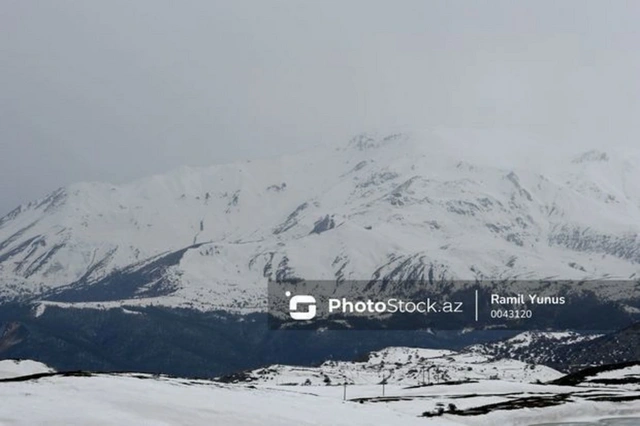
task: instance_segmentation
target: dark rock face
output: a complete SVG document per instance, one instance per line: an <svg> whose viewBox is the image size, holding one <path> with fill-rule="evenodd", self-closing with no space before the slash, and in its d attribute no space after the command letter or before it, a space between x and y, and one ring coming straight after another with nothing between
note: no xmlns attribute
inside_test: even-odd
<svg viewBox="0 0 640 426"><path fill-rule="evenodd" d="M333 216L326 215L315 222L314 227L311 233L319 234L327 231L335 227L335 222Z"/></svg>
<svg viewBox="0 0 640 426"><path fill-rule="evenodd" d="M310 206L307 202L304 202L295 209L287 218L284 222L279 225L273 230L273 234L277 235L287 231L297 225L299 215Z"/></svg>

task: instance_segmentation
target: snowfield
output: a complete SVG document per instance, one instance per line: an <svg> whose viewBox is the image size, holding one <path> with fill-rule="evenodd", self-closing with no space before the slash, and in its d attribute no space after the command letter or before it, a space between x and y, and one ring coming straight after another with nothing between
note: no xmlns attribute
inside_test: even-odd
<svg viewBox="0 0 640 426"><path fill-rule="evenodd" d="M126 424L166 426L170 425L273 426L292 425L494 425L499 424L516 426L555 421L595 421L602 418L640 415L640 402L614 402L590 400L590 394L602 393L640 396L640 392L621 392L614 389L548 386L498 381L492 381L455 385L440 385L411 389L398 385L386 385L385 398L381 398L381 386L353 385L347 387L347 401L343 401L343 386L315 386L227 385L212 382L128 374L118 375L97 374L89 377L71 377L55 376L20 382L0 382L0 425L119 425ZM455 404L459 411L524 398L546 398L559 394L570 394L571 400L555 406L492 411L487 414L467 415L446 414L436 417L422 417L423 413L437 411L438 407Z"/></svg>
<svg viewBox="0 0 640 426"><path fill-rule="evenodd" d="M402 347L392 347L370 353L364 360L349 362L328 361L317 367L275 365L226 377L213 381L134 373L55 372L43 364L30 361L0 360L0 425L114 425L129 424L152 425L227 425L231 426L272 425L471 425L486 426L498 424L520 426L549 422L585 421L596 422L601 419L640 416L639 370L636 365L609 367L604 372L592 374L566 385L557 384L562 374L552 369L512 360L494 360L477 353ZM597 379L624 379L624 382L598 382Z"/></svg>

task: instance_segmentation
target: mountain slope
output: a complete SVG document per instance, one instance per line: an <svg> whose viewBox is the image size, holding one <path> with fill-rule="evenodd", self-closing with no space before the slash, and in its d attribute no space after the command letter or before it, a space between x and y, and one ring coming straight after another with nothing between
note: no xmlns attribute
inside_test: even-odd
<svg viewBox="0 0 640 426"><path fill-rule="evenodd" d="M635 362L640 361L640 324L635 324L626 328L591 340L587 340L563 347L559 348L555 352L555 356L573 371L590 366L595 366L627 362ZM546 365L552 365L551 362Z"/></svg>
<svg viewBox="0 0 640 426"><path fill-rule="evenodd" d="M434 277L468 278L604 278L637 279L640 268L640 159L590 151L563 162L551 162L543 171L524 166L506 168L462 155L432 135L414 136L397 134L384 137L360 135L344 146L322 149L278 158L197 169L186 168L120 186L96 183L75 184L55 191L45 198L19 207L0 220L0 300L46 299L69 302L155 303L211 309L263 310L266 280L299 277L334 280L385 278L398 280Z"/></svg>
<svg viewBox="0 0 640 426"><path fill-rule="evenodd" d="M391 347L369 353L362 361L327 361L316 367L276 365L219 378L224 382L246 382L264 384L312 385L351 384L363 385L389 384L400 384L406 386L423 386L427 384L480 380L500 380L530 383L537 381L544 382L561 377L560 373L548 367L529 364L511 359L494 360L487 356L468 352L400 347Z"/></svg>

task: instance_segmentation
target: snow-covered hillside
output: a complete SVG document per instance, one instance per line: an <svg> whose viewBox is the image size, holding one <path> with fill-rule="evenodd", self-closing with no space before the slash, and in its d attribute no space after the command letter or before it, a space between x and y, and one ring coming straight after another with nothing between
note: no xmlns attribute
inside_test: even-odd
<svg viewBox="0 0 640 426"><path fill-rule="evenodd" d="M0 360L0 379L5 379L15 377L27 376L35 374L46 373L50 373L54 371L46 365L42 363L30 360Z"/></svg>
<svg viewBox="0 0 640 426"><path fill-rule="evenodd" d="M487 356L469 352L458 353L453 351L402 347L392 347L370 353L363 362L327 361L317 367L310 367L275 365L222 378L221 380L229 382L246 382L266 384L309 385L349 384L354 385L374 385L384 383L412 386L449 382L480 380L497 380L523 382L544 382L559 378L562 374L548 367L530 364L510 359L493 360Z"/></svg>
<svg viewBox="0 0 640 426"><path fill-rule="evenodd" d="M342 146L321 148L280 158L193 169L186 168L119 186L88 182L59 189L44 198L19 207L0 221L0 299L39 298L55 289L79 290L47 299L68 302L136 303L251 310L264 310L265 285L268 279L295 277L332 280L386 278L395 279L439 277L462 278L582 278L637 278L640 267L640 158L595 152L578 153L571 159L549 161L547 165L505 167L503 159L458 152L432 135L417 136L396 134L382 137L361 135Z"/></svg>

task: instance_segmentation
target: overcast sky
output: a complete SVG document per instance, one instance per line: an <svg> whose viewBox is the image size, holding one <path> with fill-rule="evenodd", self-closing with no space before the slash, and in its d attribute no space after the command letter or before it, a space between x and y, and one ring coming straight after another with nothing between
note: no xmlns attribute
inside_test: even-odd
<svg viewBox="0 0 640 426"><path fill-rule="evenodd" d="M0 0L0 213L73 181L104 180L117 183L184 165L202 165L276 155L322 143L334 143L364 130L427 129L432 127L513 128L539 135L542 151L559 142L579 148L597 145L637 145L640 111L640 1L458 1L396 0L186 1L146 0L72 1ZM491 140L478 140L491 149Z"/></svg>

